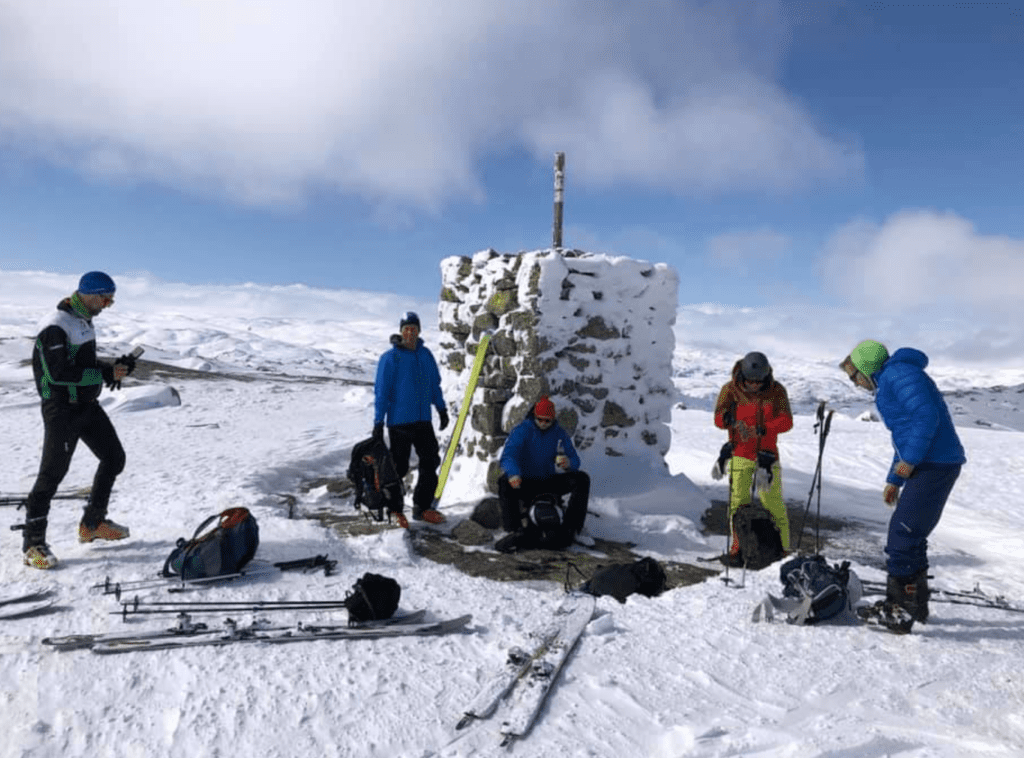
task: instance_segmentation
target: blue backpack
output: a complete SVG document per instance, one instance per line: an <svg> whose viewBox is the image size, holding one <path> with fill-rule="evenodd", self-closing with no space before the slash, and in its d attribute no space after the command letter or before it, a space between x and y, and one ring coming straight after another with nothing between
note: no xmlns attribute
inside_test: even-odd
<svg viewBox="0 0 1024 758"><path fill-rule="evenodd" d="M811 624L837 616L852 606L859 597L859 580L850 567L849 561L830 566L822 555L796 557L782 564L780 568L780 579L784 586L783 595L796 601L789 613L790 623Z"/></svg>
<svg viewBox="0 0 1024 758"><path fill-rule="evenodd" d="M259 530L256 520L246 508L234 507L208 518L198 527L190 540L178 539L175 548L166 560L162 572L163 577L179 576L184 580L190 580L236 574L255 556L259 541ZM216 521L216 525L203 535L203 530Z"/></svg>

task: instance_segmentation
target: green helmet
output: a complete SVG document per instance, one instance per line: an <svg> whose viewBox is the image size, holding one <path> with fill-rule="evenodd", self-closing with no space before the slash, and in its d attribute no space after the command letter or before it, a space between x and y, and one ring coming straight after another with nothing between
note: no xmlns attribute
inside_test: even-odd
<svg viewBox="0 0 1024 758"><path fill-rule="evenodd" d="M869 378L878 371L889 358L889 353L885 346L875 340L864 340L857 345L850 354L851 361L857 370Z"/></svg>

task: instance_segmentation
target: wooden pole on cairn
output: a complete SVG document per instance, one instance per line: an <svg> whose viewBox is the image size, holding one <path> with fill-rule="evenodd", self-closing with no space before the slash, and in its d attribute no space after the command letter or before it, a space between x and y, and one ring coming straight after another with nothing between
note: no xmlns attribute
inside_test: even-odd
<svg viewBox="0 0 1024 758"><path fill-rule="evenodd" d="M554 178L554 211L553 234L553 247L559 250L562 246L563 209L564 191L564 177L565 155L562 151L555 154Z"/></svg>

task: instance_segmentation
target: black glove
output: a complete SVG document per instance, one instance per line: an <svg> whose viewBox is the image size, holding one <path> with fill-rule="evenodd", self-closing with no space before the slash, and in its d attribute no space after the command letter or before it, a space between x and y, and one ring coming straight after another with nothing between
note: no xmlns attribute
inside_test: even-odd
<svg viewBox="0 0 1024 758"><path fill-rule="evenodd" d="M130 375L135 370L137 357L143 352L142 348L136 348L136 350L129 354L123 354L115 360L113 366L123 365L126 369L126 375ZM110 366L106 366L101 368L104 378L104 382L108 389L112 390L121 388L121 380L114 380L114 368Z"/></svg>
<svg viewBox="0 0 1024 758"><path fill-rule="evenodd" d="M384 436L384 423L378 423L374 425L372 433L372 440L379 442L383 442Z"/></svg>
<svg viewBox="0 0 1024 758"><path fill-rule="evenodd" d="M723 412L723 423L725 428L728 429L734 426L735 422L735 415L734 410L730 409Z"/></svg>
<svg viewBox="0 0 1024 758"><path fill-rule="evenodd" d="M448 426L449 420L449 416L446 408L444 406L438 410L439 418L439 430L444 430Z"/></svg>
<svg viewBox="0 0 1024 758"><path fill-rule="evenodd" d="M758 437L762 437L766 436L767 432L766 427L762 425L756 427L756 434Z"/></svg>
<svg viewBox="0 0 1024 758"><path fill-rule="evenodd" d="M126 366L128 376L136 369L136 356L129 354L124 354L115 360L115 365L120 364Z"/></svg>
<svg viewBox="0 0 1024 758"><path fill-rule="evenodd" d="M104 384L109 390L120 389L120 381L116 381L114 378L113 366L102 362L99 366L103 378Z"/></svg>

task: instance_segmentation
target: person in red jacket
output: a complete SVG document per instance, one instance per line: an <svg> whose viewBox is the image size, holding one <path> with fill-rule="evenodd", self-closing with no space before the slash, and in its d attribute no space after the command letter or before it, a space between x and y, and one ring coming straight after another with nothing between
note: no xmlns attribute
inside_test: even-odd
<svg viewBox="0 0 1024 758"><path fill-rule="evenodd" d="M790 547L790 531L788 517L782 493L782 482L777 443L777 436L793 429L793 419L787 392L774 378L768 359L761 352L750 352L734 365L732 380L722 387L715 407L714 420L717 427L728 431L731 454L729 465L731 486L729 510L730 526L737 509L751 503L755 472L763 484L758 489L762 504L771 515L780 534L783 549L788 552ZM740 549L734 533L729 552L734 556ZM722 475L721 468L716 465L718 476Z"/></svg>

